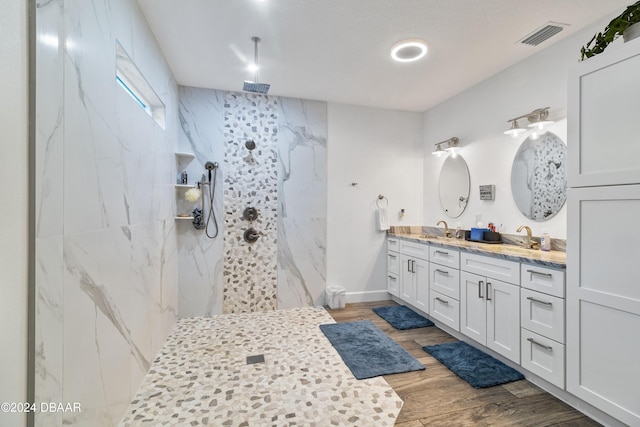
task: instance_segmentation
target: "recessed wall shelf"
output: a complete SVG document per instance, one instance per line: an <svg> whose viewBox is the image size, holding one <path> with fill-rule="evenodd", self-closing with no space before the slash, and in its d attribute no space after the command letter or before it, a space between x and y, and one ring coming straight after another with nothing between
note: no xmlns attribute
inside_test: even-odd
<svg viewBox="0 0 640 427"><path fill-rule="evenodd" d="M176 152L175 155L177 176L176 174L176 185L174 184L176 192L176 207L178 212L186 210L190 211L193 208L186 209L187 207L186 203L183 199L186 191L194 187L194 184L187 184L177 183L180 182L181 174L193 160L196 156L192 153L180 152ZM175 220L193 220L193 215L183 216L175 215Z"/></svg>
<svg viewBox="0 0 640 427"><path fill-rule="evenodd" d="M188 166L195 157L195 155L191 153L180 152L176 152L175 154L177 170L177 175L180 176L181 172Z"/></svg>

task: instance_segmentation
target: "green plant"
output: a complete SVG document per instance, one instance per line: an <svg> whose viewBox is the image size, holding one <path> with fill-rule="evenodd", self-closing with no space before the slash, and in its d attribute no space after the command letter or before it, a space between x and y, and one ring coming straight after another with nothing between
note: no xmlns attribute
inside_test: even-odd
<svg viewBox="0 0 640 427"><path fill-rule="evenodd" d="M610 22L603 32L596 34L586 45L581 48L581 61L603 52L607 46L620 36L630 26L636 23L640 22L640 0L634 4L629 6L624 12Z"/></svg>

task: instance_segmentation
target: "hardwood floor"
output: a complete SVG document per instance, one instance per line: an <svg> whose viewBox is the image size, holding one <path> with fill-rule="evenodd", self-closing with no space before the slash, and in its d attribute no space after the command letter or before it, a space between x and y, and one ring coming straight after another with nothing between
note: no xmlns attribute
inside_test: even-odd
<svg viewBox="0 0 640 427"><path fill-rule="evenodd" d="M344 310L327 310L337 322L347 322L360 320L370 320L422 363L426 370L384 376L384 378L405 402L395 426L402 427L445 426L528 426L534 427L549 426L597 426L601 425L525 380L519 381L484 389L474 389L430 355L422 350L423 346L455 341L458 339L435 327L430 327L401 331L395 329L371 310L372 307L397 304L392 301L377 301L379 302L348 304Z"/></svg>

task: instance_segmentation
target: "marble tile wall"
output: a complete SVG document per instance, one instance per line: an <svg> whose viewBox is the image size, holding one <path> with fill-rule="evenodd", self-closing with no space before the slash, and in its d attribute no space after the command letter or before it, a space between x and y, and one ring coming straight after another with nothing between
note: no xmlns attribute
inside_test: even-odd
<svg viewBox="0 0 640 427"><path fill-rule="evenodd" d="M263 115L267 107L276 119L276 153L268 153L276 169L269 171L275 178L276 187L264 187L259 191L260 179L247 169L258 165L265 158L264 143L256 139L257 147L250 158L242 136L232 143L226 143L224 124L226 98L235 96L235 107L240 108L239 102L254 102L254 95L180 86L180 130L178 151L194 153L195 158L186 169L191 184L200 178L206 161L218 161L221 165L218 174L218 188L214 200L222 238L209 239L200 231L194 229L188 221L178 222L179 258L180 268L179 317L204 316L223 313L223 299L230 307L248 309L255 301L256 293L251 294L257 276L264 276L262 269L259 275L244 269L245 283L231 295L224 292L223 271L237 270L239 260L253 258L241 234L248 224L241 216L244 206L262 201L266 191L275 191L269 201L275 203L275 212L268 223L262 215L253 227L264 233L253 247L272 256L276 252L276 300L268 309L320 305L324 303L326 260L326 147L327 123L326 103L322 102L278 97L258 97L258 101L271 102L260 111ZM229 198L237 196L228 187L231 182L242 187L242 197L237 197L232 211L226 209L231 206ZM272 243L265 246L268 241L264 236L265 229L277 232L270 237ZM184 208L188 210L200 205L199 201ZM226 227L240 224L231 232ZM228 258L223 255L228 251L234 255ZM264 138L263 132L257 132L258 138Z"/></svg>
<svg viewBox="0 0 640 427"><path fill-rule="evenodd" d="M325 304L326 270L327 151L327 104L322 102L281 97L278 106L278 210L277 214L278 248L278 308L283 309L307 306L319 306Z"/></svg>
<svg viewBox="0 0 640 427"><path fill-rule="evenodd" d="M209 316L222 313L222 279L224 226L223 203L223 189L226 170L222 167L217 170L217 180L214 198L214 211L217 215L218 237L214 239L207 238L203 230L196 230L190 221L178 221L179 287L179 299L178 312L180 317ZM224 121L224 92L209 89L186 87L180 86L179 91L179 115L180 127L178 145L178 152L194 153L195 157L185 168L188 176L188 183L193 184L202 178L202 174L206 172L204 165L208 161L223 163L224 153L223 129ZM184 201L183 195L178 192L177 196L180 209L187 214L195 207L201 207L201 200L194 203Z"/></svg>
<svg viewBox="0 0 640 427"><path fill-rule="evenodd" d="M150 364L176 321L178 271L173 180L175 169L174 155L178 121L177 86L135 0L38 0L36 16L36 221L36 402L79 402L83 411L74 413L37 413L35 423L42 426L77 425L105 426L117 424ZM116 84L114 71L116 39L120 42L165 104L167 112L166 128L162 129Z"/></svg>

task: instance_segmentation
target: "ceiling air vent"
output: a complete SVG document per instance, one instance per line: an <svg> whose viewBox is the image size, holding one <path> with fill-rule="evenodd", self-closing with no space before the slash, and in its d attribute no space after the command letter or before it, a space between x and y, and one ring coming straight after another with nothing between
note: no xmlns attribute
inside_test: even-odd
<svg viewBox="0 0 640 427"><path fill-rule="evenodd" d="M544 25L517 42L532 46L536 46L542 43L563 30L569 24L564 24L553 22L549 22Z"/></svg>

